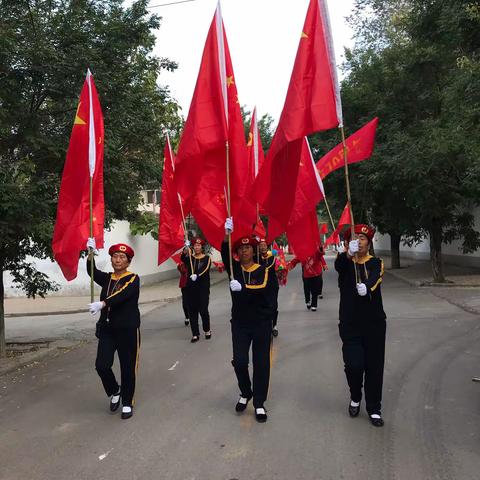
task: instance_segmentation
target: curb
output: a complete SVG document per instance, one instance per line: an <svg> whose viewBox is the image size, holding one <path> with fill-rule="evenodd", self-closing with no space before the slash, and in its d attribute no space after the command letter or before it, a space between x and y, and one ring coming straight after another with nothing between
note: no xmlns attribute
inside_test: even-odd
<svg viewBox="0 0 480 480"><path fill-rule="evenodd" d="M413 280L406 277L396 272L389 270L385 270L385 273L389 274L398 279L403 281L408 284L417 288L422 287L447 288L456 288L454 287L463 288L480 288L480 284L468 283L456 283L452 281L443 283L436 283L432 281L424 280Z"/></svg>
<svg viewBox="0 0 480 480"><path fill-rule="evenodd" d="M46 358L56 356L62 353L65 353L73 349L90 342L92 340L79 340L67 342L63 339L49 342L48 346L37 351L25 353L16 358L7 358L5 364L0 364L0 377L14 371L36 365L42 360Z"/></svg>
<svg viewBox="0 0 480 480"><path fill-rule="evenodd" d="M27 317L44 316L73 314L82 313L86 313L86 308L77 309L65 310L60 310L40 312L18 313L6 313L4 318ZM163 304L172 303L181 299L181 293L177 294L179 295L152 300L139 301L139 305L146 305L158 303L159 304ZM226 278L220 278L210 282L210 286L216 285L226 280Z"/></svg>

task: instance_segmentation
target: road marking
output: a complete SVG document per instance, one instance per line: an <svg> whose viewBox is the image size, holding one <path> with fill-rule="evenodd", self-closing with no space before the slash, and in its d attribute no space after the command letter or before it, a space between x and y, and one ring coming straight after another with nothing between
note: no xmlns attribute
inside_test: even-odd
<svg viewBox="0 0 480 480"><path fill-rule="evenodd" d="M175 370L176 367L179 363L179 361L176 361L168 370L168 371L172 371Z"/></svg>
<svg viewBox="0 0 480 480"><path fill-rule="evenodd" d="M99 459L99 461L101 461L107 457L113 450L113 447L112 449L103 454L98 457Z"/></svg>

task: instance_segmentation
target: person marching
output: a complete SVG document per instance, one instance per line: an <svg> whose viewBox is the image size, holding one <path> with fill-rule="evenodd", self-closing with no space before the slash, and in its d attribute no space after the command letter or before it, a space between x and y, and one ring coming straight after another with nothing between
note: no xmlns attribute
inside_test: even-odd
<svg viewBox="0 0 480 480"><path fill-rule="evenodd" d="M188 279L186 287L188 311L192 334L191 343L197 342L200 338L200 334L198 317L201 316L203 329L206 339L211 339L210 320L209 312L210 276L211 258L203 252L205 241L198 237L192 238L193 248L193 256L188 241L181 256L181 259L187 270Z"/></svg>
<svg viewBox="0 0 480 480"><path fill-rule="evenodd" d="M349 241L347 251L338 255L334 265L339 275L340 303L339 333L343 344L342 349L345 372L351 395L348 411L351 417L358 417L362 395L362 385L365 390L366 409L372 424L377 427L383 426L384 422L381 415L381 406L385 350L386 316L384 311L380 286L384 270L383 261L369 254L369 250L375 231L371 226L360 224L353 227L357 238ZM347 242L350 238L350 229L344 237Z"/></svg>
<svg viewBox="0 0 480 480"><path fill-rule="evenodd" d="M182 306L185 318L184 322L186 327L189 325L189 321L188 304L187 293L188 273L185 263L181 262L177 264L177 268L180 273L179 286L181 290L182 302Z"/></svg>
<svg viewBox="0 0 480 480"><path fill-rule="evenodd" d="M307 309L313 311L317 310L317 298L323 298L322 292L323 288L323 271L329 269L324 258L324 251L322 245L314 254L303 261L301 261L296 257L289 262L288 269L292 270L298 263L302 263L302 276L304 291L305 301Z"/></svg>
<svg viewBox="0 0 480 480"><path fill-rule="evenodd" d="M278 334L278 330L277 326L278 316L278 302L279 284L277 276L275 270L276 267L275 262L275 256L272 250L269 250L268 245L265 239L259 239L258 250L259 254L258 261L259 264L265 264L271 269L271 273L269 276L269 282L271 282L271 289L274 293L273 298L272 331L272 335L277 338Z"/></svg>
<svg viewBox="0 0 480 480"><path fill-rule="evenodd" d="M95 366L103 384L106 393L110 398L110 412L116 412L122 402L122 419L129 419L133 414L134 397L140 345L140 314L138 305L140 284L139 276L127 270L134 255L134 250L128 245L122 243L111 246L108 252L111 257L111 262L114 272L108 273L98 270L94 264L93 279L101 288L100 301L88 304L89 310L93 316L100 311L100 318L97 323L96 336L99 338ZM121 388L119 385L112 370L115 352L117 352L120 364ZM89 237L86 248L91 249L87 261L87 273L92 276L90 260L91 256L96 248L95 239Z"/></svg>
<svg viewBox="0 0 480 480"><path fill-rule="evenodd" d="M261 423L268 421L264 404L267 398L270 372L270 351L272 335L272 316L274 308L274 298L276 294L273 286L268 277L275 272L266 264L261 265L254 262L254 250L257 245L257 239L250 237L242 237L233 244L233 251L229 253L228 237L226 237L221 248L222 258L230 279L230 287L232 300L231 323L233 354L232 364L236 375L240 392L240 397L235 407L236 412L240 413L246 410L249 401L253 398L256 420ZM248 369L250 345L252 347L253 381L253 389ZM230 217L226 219L225 226L227 235L233 231L233 221ZM232 259L232 272L230 266L230 256L234 251L238 256L238 260Z"/></svg>

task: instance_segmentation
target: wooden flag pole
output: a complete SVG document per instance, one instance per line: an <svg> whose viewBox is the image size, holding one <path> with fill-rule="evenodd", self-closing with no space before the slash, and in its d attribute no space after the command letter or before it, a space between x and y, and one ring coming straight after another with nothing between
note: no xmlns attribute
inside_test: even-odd
<svg viewBox="0 0 480 480"><path fill-rule="evenodd" d="M184 230L184 235L185 243L187 242L188 238L188 234L186 226L186 222L181 198L179 193L177 191L177 194L180 206L182 218L182 223ZM189 250L189 255L190 263L192 274L194 273L193 270L193 265L190 252L190 247Z"/></svg>
<svg viewBox="0 0 480 480"><path fill-rule="evenodd" d="M351 238L353 241L354 237L355 225L352 205L351 198L351 194L349 178L348 160L346 140L345 133L343 125L340 128L342 139L343 150L344 158L344 166L346 186L347 198L347 202L349 207L351 219ZM356 260L354 263L356 283L359 283L359 277L357 269ZM355 255L355 260L357 259L357 255Z"/></svg>
<svg viewBox="0 0 480 480"><path fill-rule="evenodd" d="M89 224L90 230L90 238L93 238L93 178L90 174L89 183L89 204L90 226ZM89 250L90 269L91 273L90 278L90 289L91 303L95 302L94 301L94 251L91 247Z"/></svg>
<svg viewBox="0 0 480 480"><path fill-rule="evenodd" d="M336 227L333 218L331 214L326 196L324 196L325 205L329 216L329 218L334 232L336 229Z"/></svg>
<svg viewBox="0 0 480 480"><path fill-rule="evenodd" d="M229 155L229 143L227 139L226 144L226 166L227 188L227 215L230 219L231 215L231 205L230 178ZM233 279L233 271L232 248L232 241L231 232L229 232L228 235L229 257L229 261L231 276Z"/></svg>

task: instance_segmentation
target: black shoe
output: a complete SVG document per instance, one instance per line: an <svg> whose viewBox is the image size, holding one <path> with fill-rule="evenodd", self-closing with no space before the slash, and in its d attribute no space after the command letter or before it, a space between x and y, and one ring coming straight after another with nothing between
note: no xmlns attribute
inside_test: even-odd
<svg viewBox="0 0 480 480"><path fill-rule="evenodd" d="M248 403L252 397L246 397L240 396L239 400L236 405L235 407L235 411L239 413L244 412L247 407ZM243 400L243 402L240 401ZM246 403L245 401L246 399Z"/></svg>
<svg viewBox="0 0 480 480"><path fill-rule="evenodd" d="M120 393L120 389L119 387L118 393L111 396L110 405L110 410L111 412L115 412L118 410L120 403L121 398Z"/></svg>
<svg viewBox="0 0 480 480"><path fill-rule="evenodd" d="M206 332L205 335L205 339L207 339L207 340L211 339L212 335L211 332Z"/></svg>
<svg viewBox="0 0 480 480"><path fill-rule="evenodd" d="M350 402L349 404L348 409L349 416L353 418L358 416L360 411L360 405L356 406L352 406Z"/></svg>
<svg viewBox="0 0 480 480"><path fill-rule="evenodd" d="M255 408L255 415L257 422L261 423L265 423L266 422L268 417L267 416L266 411L263 406L258 408Z"/></svg>
<svg viewBox="0 0 480 480"><path fill-rule="evenodd" d="M192 337L190 342L192 343L196 343L195 342L199 341L199 337L198 336L194 336Z"/></svg>
<svg viewBox="0 0 480 480"><path fill-rule="evenodd" d="M132 417L133 413L133 406L132 408L131 406L129 411L124 411L124 410L126 406L125 405L122 409L121 418L124 419L128 419Z"/></svg>
<svg viewBox="0 0 480 480"><path fill-rule="evenodd" d="M317 311L317 307L311 307L311 311L313 312Z"/></svg>
<svg viewBox="0 0 480 480"><path fill-rule="evenodd" d="M278 330L275 326L272 331L273 338L274 337L278 337Z"/></svg>
<svg viewBox="0 0 480 480"><path fill-rule="evenodd" d="M184 326L189 326L189 319L185 319L184 324L186 325Z"/></svg>
<svg viewBox="0 0 480 480"><path fill-rule="evenodd" d="M307 303L306 306L309 311L311 307L311 304L309 303Z"/></svg>
<svg viewBox="0 0 480 480"><path fill-rule="evenodd" d="M382 427L384 426L384 422L382 418L381 419L381 415L379 412L379 418L372 417L372 415L369 415L370 421L374 427Z"/></svg>

